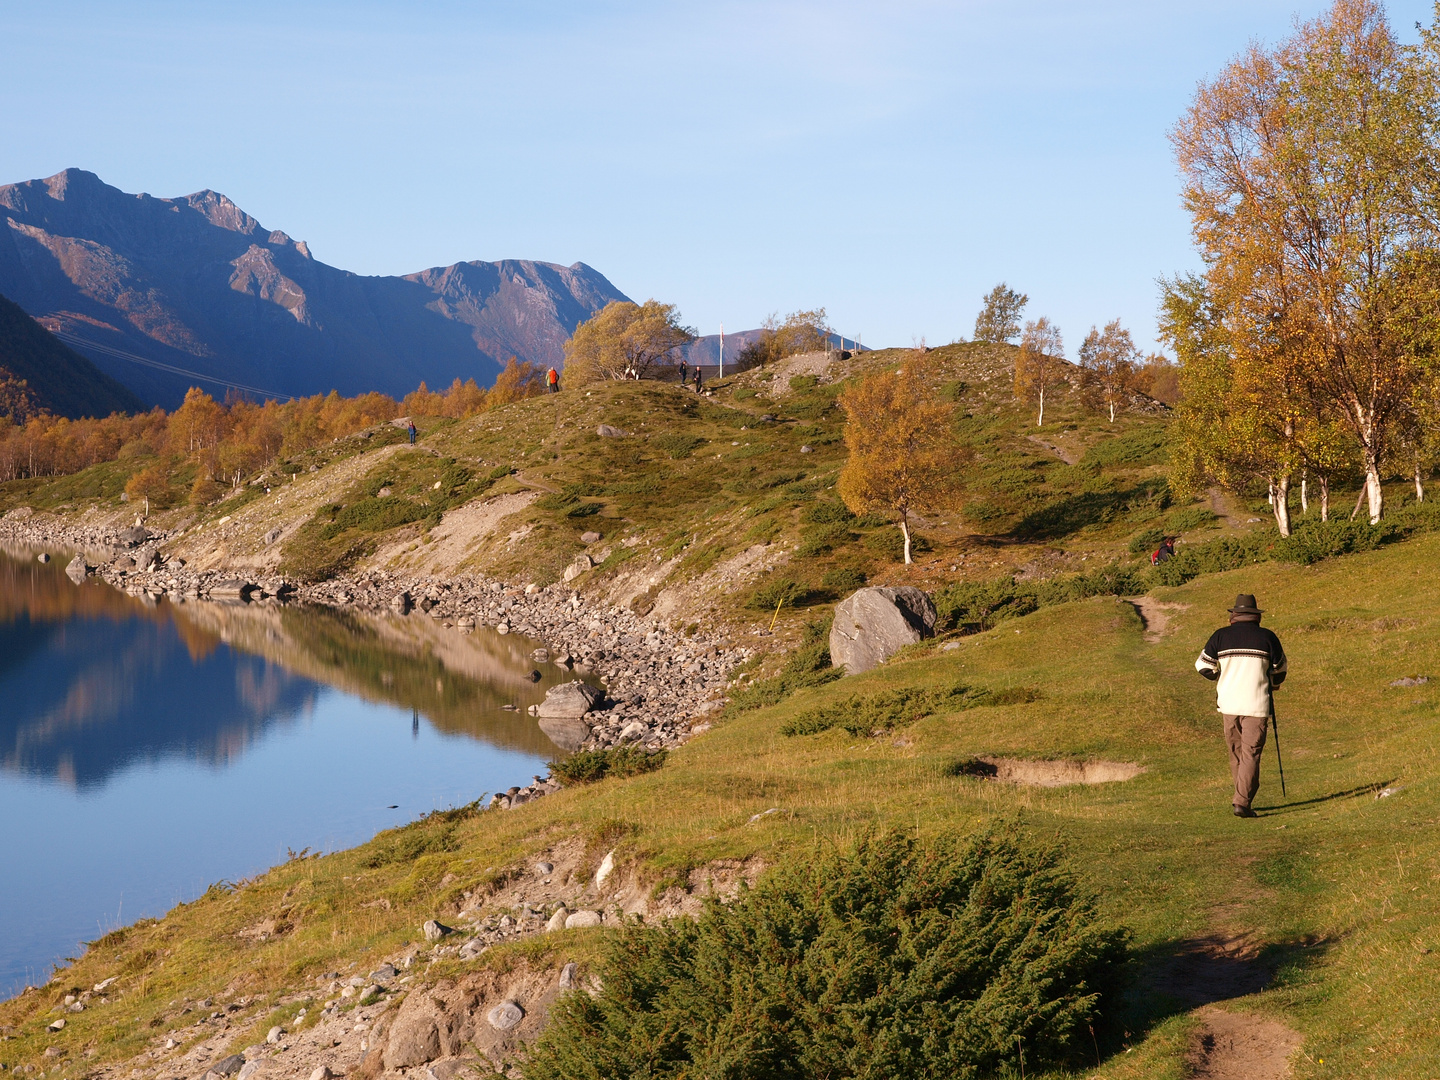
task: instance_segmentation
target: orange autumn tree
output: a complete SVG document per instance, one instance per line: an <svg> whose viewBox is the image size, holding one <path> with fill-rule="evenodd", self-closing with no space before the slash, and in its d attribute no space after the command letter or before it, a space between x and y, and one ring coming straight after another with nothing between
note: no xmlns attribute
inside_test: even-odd
<svg viewBox="0 0 1440 1080"><path fill-rule="evenodd" d="M931 397L929 388L937 383L922 371L923 361L918 357L902 372L887 371L872 375L847 389L839 399L847 418L845 441L849 454L836 488L848 508L856 514L883 513L894 519L904 537L904 563L912 564L910 515L950 509L957 501L961 485L960 470L970 457L970 451L956 442L952 430L955 405Z"/></svg>

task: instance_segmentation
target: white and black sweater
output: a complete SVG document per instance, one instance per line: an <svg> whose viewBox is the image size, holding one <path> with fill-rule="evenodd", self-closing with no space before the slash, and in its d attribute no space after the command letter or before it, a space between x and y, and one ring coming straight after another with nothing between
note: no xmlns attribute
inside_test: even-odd
<svg viewBox="0 0 1440 1080"><path fill-rule="evenodd" d="M1217 710L1226 715L1268 716L1271 708L1271 689L1283 683L1287 671L1285 654L1277 636L1256 622L1238 622L1215 631L1194 665L1205 678L1217 682Z"/></svg>

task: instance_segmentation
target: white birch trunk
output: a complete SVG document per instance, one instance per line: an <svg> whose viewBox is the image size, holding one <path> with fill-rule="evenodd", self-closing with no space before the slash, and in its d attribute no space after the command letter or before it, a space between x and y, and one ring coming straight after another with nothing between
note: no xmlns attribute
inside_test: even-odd
<svg viewBox="0 0 1440 1080"><path fill-rule="evenodd" d="M1369 520L1372 525L1380 523L1383 510L1383 497L1378 469L1378 462L1373 454L1367 450L1366 472L1367 481Z"/></svg>
<svg viewBox="0 0 1440 1080"><path fill-rule="evenodd" d="M912 564L911 541L911 535L908 528L908 524L906 516L903 512L899 523L904 539L904 563L908 565Z"/></svg>
<svg viewBox="0 0 1440 1080"><path fill-rule="evenodd" d="M1422 478L1421 464L1417 458L1415 463L1414 474L1414 478L1417 502L1423 503L1424 499L1424 490Z"/></svg>
<svg viewBox="0 0 1440 1080"><path fill-rule="evenodd" d="M1042 381L1039 392L1039 409L1037 421L1037 427L1042 427L1045 401L1045 388Z"/></svg>
<svg viewBox="0 0 1440 1080"><path fill-rule="evenodd" d="M1321 519L1322 523L1329 521L1329 490L1328 475L1322 474L1320 478L1321 506Z"/></svg>
<svg viewBox="0 0 1440 1080"><path fill-rule="evenodd" d="M1288 475L1282 475L1277 482L1272 479L1270 487L1270 497L1278 529L1282 537L1290 537L1291 531L1288 502L1290 479Z"/></svg>
<svg viewBox="0 0 1440 1080"><path fill-rule="evenodd" d="M1302 515L1308 516L1308 510L1309 506L1308 497L1308 471L1302 471L1302 478L1300 488L1300 498Z"/></svg>

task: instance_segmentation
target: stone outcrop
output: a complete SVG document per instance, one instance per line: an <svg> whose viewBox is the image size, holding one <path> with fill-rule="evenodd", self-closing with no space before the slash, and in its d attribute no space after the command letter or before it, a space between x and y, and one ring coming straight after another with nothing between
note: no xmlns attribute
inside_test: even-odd
<svg viewBox="0 0 1440 1080"><path fill-rule="evenodd" d="M833 666L844 668L848 674L858 674L875 668L901 649L933 635L937 612L929 596L921 590L912 586L895 587L872 587L861 589L837 605L830 634L830 653Z"/></svg>

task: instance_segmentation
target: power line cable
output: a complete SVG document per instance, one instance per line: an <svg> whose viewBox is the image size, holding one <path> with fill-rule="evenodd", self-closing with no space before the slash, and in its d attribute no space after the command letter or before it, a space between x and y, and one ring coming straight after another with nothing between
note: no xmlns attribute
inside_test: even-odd
<svg viewBox="0 0 1440 1080"><path fill-rule="evenodd" d="M259 395L264 398L294 400L292 395L277 393L260 388L203 374L148 358L103 344L93 342L66 331L52 331L56 337L68 344L88 349L106 356L122 359L145 366L220 386Z"/></svg>

